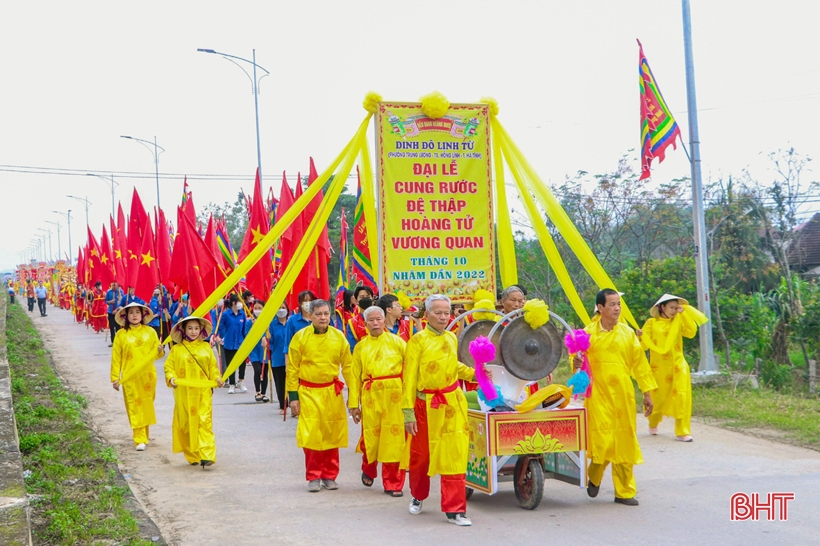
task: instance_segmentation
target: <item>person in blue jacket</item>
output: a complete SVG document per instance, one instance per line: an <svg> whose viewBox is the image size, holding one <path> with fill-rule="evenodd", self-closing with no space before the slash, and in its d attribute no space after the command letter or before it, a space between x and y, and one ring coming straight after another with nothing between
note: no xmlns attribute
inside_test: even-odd
<svg viewBox="0 0 820 546"><path fill-rule="evenodd" d="M275 319L271 324L269 329L270 337L271 373L276 391L277 399L280 407L279 414L284 416L286 404L285 388L286 374L285 357L284 352L285 348L286 326L288 319L288 311L287 304L283 302L278 311Z"/></svg>
<svg viewBox="0 0 820 546"><path fill-rule="evenodd" d="M259 341L249 355L249 359L252 365L254 373L254 384L256 392L255 399L256 402L266 403L270 401L266 394L268 383L268 375L267 371L268 357L268 331ZM252 310L253 316L246 321L245 328L246 337L257 320L263 309L265 302L261 300L255 300L252 304Z"/></svg>
<svg viewBox="0 0 820 546"><path fill-rule="evenodd" d="M119 308L125 307L125 306L135 302L141 305L146 306L146 304L144 300L135 295L134 291L134 287L129 286L126 294L122 296L120 303Z"/></svg>
<svg viewBox="0 0 820 546"><path fill-rule="evenodd" d="M299 306L288 319L286 325L283 352L285 359L285 365L287 365L288 357L288 349L291 341L295 334L306 327L312 325L310 318L310 302L317 298L311 291L307 290L299 293L297 297L297 301ZM292 413L293 418L297 416Z"/></svg>
<svg viewBox="0 0 820 546"><path fill-rule="evenodd" d="M147 325L154 329L161 343L163 342L163 338L169 334L169 331L162 332L160 327L161 321L161 313L160 292L159 288L155 288L152 298L149 303L148 306L154 315L153 319Z"/></svg>
<svg viewBox="0 0 820 546"><path fill-rule="evenodd" d="M246 333L245 326L247 319L242 304L237 295L232 293L229 298L221 318L219 329L219 341L223 348L224 360L224 367L229 365L243 341ZM236 371L229 376L229 389L228 394L233 394L237 386L240 392L247 392L244 382L246 363L242 362L238 367L239 375L239 384L236 383Z"/></svg>

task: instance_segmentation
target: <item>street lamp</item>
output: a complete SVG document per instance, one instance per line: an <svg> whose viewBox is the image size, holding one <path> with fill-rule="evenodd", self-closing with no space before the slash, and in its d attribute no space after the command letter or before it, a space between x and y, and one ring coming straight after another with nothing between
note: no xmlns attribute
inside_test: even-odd
<svg viewBox="0 0 820 546"><path fill-rule="evenodd" d="M69 212L65 213L58 211L51 211L54 213L64 216L67 220L67 224L69 251L69 266L73 261L73 256L72 252L73 252L71 240L71 210L67 210Z"/></svg>
<svg viewBox="0 0 820 546"><path fill-rule="evenodd" d="M86 222L87 226L90 226L89 221L88 215L88 211L89 205L93 204L89 201L88 201L87 197L80 197L69 195L66 196L68 197L83 202L85 207Z"/></svg>
<svg viewBox="0 0 820 546"><path fill-rule="evenodd" d="M255 49L252 50L252 60L245 59L240 57L220 52L210 49L198 48L197 51L212 54L219 55L223 58L231 62L240 68L250 80L252 84L252 92L254 97L256 128L257 151L258 167L260 181L262 176L261 161L260 132L259 125L258 104L259 84L260 80L271 73L256 63ZM250 75L236 60L247 63L253 66L253 76ZM257 68L258 68L266 73L257 79Z"/></svg>
<svg viewBox="0 0 820 546"><path fill-rule="evenodd" d="M158 172L158 154L167 151L157 144L155 135L153 142L126 135L121 135L121 138L129 139L138 142L147 148L154 155L156 180L157 198L157 207L160 208L160 192ZM153 146L153 150L151 150L151 145Z"/></svg>
<svg viewBox="0 0 820 546"><path fill-rule="evenodd" d="M62 255L61 250L61 239L60 235L61 225L59 221L58 222L46 221L46 223L56 226L57 230L58 240L58 254L57 259L59 260Z"/></svg>
<svg viewBox="0 0 820 546"><path fill-rule="evenodd" d="M110 179L101 175L91 173L87 173L86 176L91 176L99 178L106 182L110 187L111 191L112 207L112 218L116 219L115 202L115 189L119 184L114 181L113 174L109 175Z"/></svg>
<svg viewBox="0 0 820 546"><path fill-rule="evenodd" d="M51 242L51 229L37 228L38 230L43 232L44 233L48 233L48 259L45 261L52 261L53 259L53 254ZM45 246L45 240L44 238L44 248ZM45 238L45 234L43 237Z"/></svg>

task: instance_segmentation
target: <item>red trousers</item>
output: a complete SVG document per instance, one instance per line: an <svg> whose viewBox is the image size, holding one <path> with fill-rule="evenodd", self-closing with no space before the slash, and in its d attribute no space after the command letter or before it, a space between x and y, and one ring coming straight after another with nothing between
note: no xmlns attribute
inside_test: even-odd
<svg viewBox="0 0 820 546"><path fill-rule="evenodd" d="M428 475L429 463L429 447L426 408L426 401L417 398L414 408L418 430L411 440L409 478L411 495L418 500L424 500L429 496L430 484L430 479ZM466 513L466 474L458 474L456 475L441 475L441 510L446 513Z"/></svg>
<svg viewBox="0 0 820 546"><path fill-rule="evenodd" d="M322 451L303 448L305 454L306 474L306 480L309 481L321 479L326 479L335 480L339 473L339 449L335 448Z"/></svg>
<svg viewBox="0 0 820 546"><path fill-rule="evenodd" d="M406 471L401 469L398 462L392 463L382 463L382 480L385 492L402 491L405 481ZM366 451L364 440L362 437L359 444L362 454L362 472L372 479L375 480L378 475L378 461L369 462Z"/></svg>

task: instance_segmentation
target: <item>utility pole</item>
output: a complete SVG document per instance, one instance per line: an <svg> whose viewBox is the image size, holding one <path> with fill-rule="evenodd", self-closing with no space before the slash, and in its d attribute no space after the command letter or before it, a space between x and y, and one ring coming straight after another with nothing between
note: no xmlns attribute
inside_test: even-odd
<svg viewBox="0 0 820 546"><path fill-rule="evenodd" d="M693 199L693 216L698 307L710 321L700 327L699 333L701 357L698 372L718 372L714 356L711 320L711 307L709 295L708 255L706 235L699 140L691 28L690 0L682 0L683 30L689 131L690 159Z"/></svg>

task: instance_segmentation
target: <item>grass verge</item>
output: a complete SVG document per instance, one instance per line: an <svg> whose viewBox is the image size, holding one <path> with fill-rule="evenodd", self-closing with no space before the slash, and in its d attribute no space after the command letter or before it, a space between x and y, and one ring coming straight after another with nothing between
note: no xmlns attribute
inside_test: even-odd
<svg viewBox="0 0 820 546"><path fill-rule="evenodd" d="M121 544L140 545L153 543L139 538L138 521L126 507L130 492L126 483L117 479L116 456L112 448L103 446L94 436L83 420L82 410L86 405L85 398L67 391L50 364L40 336L20 305L8 305L6 326L8 357L11 372L14 407L26 480L27 493L31 495L31 511L32 531L36 544Z"/></svg>
<svg viewBox="0 0 820 546"><path fill-rule="evenodd" d="M744 388L735 389L725 386L694 385L693 390L693 415L715 421L716 425L753 432L765 437L820 451L820 398L781 393L764 387L758 389Z"/></svg>

